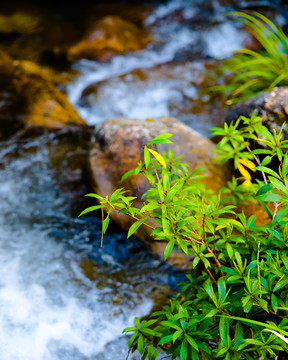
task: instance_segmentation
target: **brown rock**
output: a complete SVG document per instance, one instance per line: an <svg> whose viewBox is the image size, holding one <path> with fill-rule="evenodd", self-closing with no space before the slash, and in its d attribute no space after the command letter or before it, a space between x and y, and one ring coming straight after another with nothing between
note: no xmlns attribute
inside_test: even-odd
<svg viewBox="0 0 288 360"><path fill-rule="evenodd" d="M128 177L122 184L120 181L123 174L128 171L136 167L143 155L143 146L146 142L159 135L168 132L173 134L172 140L174 144L169 144L176 156L183 155L183 161L189 164L191 170L203 167L207 169L205 173L206 176L204 180L207 188L217 191L220 187L224 185L230 174L226 167L212 162L213 154L211 151L214 147L213 143L174 118L166 117L163 118L142 120L138 119L116 119L108 120L100 125L96 133L96 140L90 155L90 164L94 186L94 191L102 196L110 195L115 190L120 187L124 187L139 199L135 203L136 207L141 205L141 196L147 190L149 185L144 177L138 176L134 176ZM113 213L112 216L126 231L131 224L130 218L121 214ZM137 236L146 242L149 238L150 230L144 227L140 227ZM167 150L167 145L157 145L157 151Z"/></svg>
<svg viewBox="0 0 288 360"><path fill-rule="evenodd" d="M278 132L285 121L286 123L288 119L288 87L280 87L273 90L274 91L262 93L245 101L236 104L227 109L226 122L230 122L233 120L237 120L239 116L243 115L247 117L251 116L255 109L257 115L263 118L263 124L271 130L274 129ZM285 138L288 138L287 125L285 125L283 131Z"/></svg>
<svg viewBox="0 0 288 360"><path fill-rule="evenodd" d="M263 225L268 223L272 221L271 220L266 212L260 203L258 201L257 203L249 202L250 203L239 205L237 206L237 210L234 211L238 213L244 212L245 215L247 220L248 220L250 216L255 215L256 215L255 225ZM266 203L266 205L272 212L272 214L274 210L273 206L273 203Z"/></svg>
<svg viewBox="0 0 288 360"><path fill-rule="evenodd" d="M85 38L77 44L68 50L68 61L74 61L81 58L92 59L98 59L104 56L122 54L131 51L135 51L143 49L147 43L148 39L144 31L132 23L125 20L117 16L106 16L96 22Z"/></svg>
<svg viewBox="0 0 288 360"><path fill-rule="evenodd" d="M71 123L82 124L86 124L69 102L66 96L59 90L54 85L45 75L41 68L37 65L29 61L12 61L8 56L0 54L0 98L1 102L0 133L0 138L7 136L27 125L32 125L44 127L50 129L58 129L63 128L65 124Z"/></svg>

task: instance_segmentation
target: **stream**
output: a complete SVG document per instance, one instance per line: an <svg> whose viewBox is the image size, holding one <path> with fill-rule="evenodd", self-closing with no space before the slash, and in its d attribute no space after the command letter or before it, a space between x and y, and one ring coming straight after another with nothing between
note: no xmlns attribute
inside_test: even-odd
<svg viewBox="0 0 288 360"><path fill-rule="evenodd" d="M75 196L71 196L69 177L78 179L78 170L70 170L65 161L76 156L70 147L74 140L67 140L65 157L55 155L63 141L64 132L59 131L22 137L19 133L0 143L0 343L0 360L122 360L126 358L128 338L122 335L123 328L132 325L134 317L148 315L154 307L166 302L169 294L177 289L176 284L183 279L184 275L162 260L136 239L129 239L113 225L104 239L104 245L100 249L101 219L91 216L78 218L83 195L90 188L83 186ZM205 64L213 58L227 56L233 49L241 47L248 38L236 22L228 21L223 14L234 8L228 1L172 0L165 2L150 2L151 11L143 24L155 38L145 50L116 57L104 63L87 60L76 61L71 67L77 74L73 80L62 86L70 101L88 124L92 126L112 117L147 118L173 115L206 136L210 136L209 129L212 125L220 124L222 111L216 103L209 103L206 95L199 95L199 83L206 70ZM253 1L260 7L269 4L277 10L278 2ZM252 2L240 1L237 6L243 8ZM133 354L128 359L141 359L138 355ZM69 176L61 171L66 166ZM79 145L79 152L88 152Z"/></svg>

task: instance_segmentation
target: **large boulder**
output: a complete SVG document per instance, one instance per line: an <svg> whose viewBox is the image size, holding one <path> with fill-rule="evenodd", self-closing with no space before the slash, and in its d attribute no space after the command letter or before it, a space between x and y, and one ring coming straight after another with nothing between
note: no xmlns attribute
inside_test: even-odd
<svg viewBox="0 0 288 360"><path fill-rule="evenodd" d="M58 90L45 74L39 66L29 61L24 61L12 60L9 56L4 53L0 52L0 108L1 112L0 123L0 139L8 136L27 125L41 126L50 129L59 129L69 123L80 124L84 125L86 124L69 102L65 94Z"/></svg>
<svg viewBox="0 0 288 360"><path fill-rule="evenodd" d="M68 51L67 57L69 61L73 61L84 58L95 60L108 58L114 55L123 54L129 51L135 51L143 49L149 41L146 33L143 30L132 23L123 19L118 16L107 16L95 22L85 37L78 43L70 48Z"/></svg>
<svg viewBox="0 0 288 360"><path fill-rule="evenodd" d="M243 115L247 117L251 116L255 109L257 115L263 118L263 124L269 128L270 130L274 129L278 132L285 121L286 123L288 119L288 87L274 88L272 92L265 92L251 98L245 101L240 102L228 108L226 116L226 122L230 123L232 120L236 121L239 116ZM288 134L287 123L284 127L283 132L285 138L288 138Z"/></svg>
<svg viewBox="0 0 288 360"><path fill-rule="evenodd" d="M169 144L176 156L183 155L183 162L188 163L191 170L199 168L206 168L205 177L204 181L207 188L217 191L220 187L224 185L231 174L225 166L211 162L214 154L210 151L215 147L213 143L174 118L168 117L161 117L163 118L140 120L142 119L126 119L118 118L106 121L98 126L95 136L95 140L90 155L90 164L92 175L94 191L102 196L111 195L113 191L120 187L124 187L129 190L132 195L137 197L136 206L141 206L141 195L147 190L149 185L145 178L141 176L134 176L128 177L122 184L120 181L123 174L128 171L136 167L138 162L143 158L143 147L145 143L160 134L169 132L173 134L172 140L174 144ZM111 217L124 228L123 229L127 230L131 224L130 218L122 214L114 212ZM149 240L150 230L143 226L138 229L136 236L145 241ZM157 145L157 151L168 149L167 145Z"/></svg>

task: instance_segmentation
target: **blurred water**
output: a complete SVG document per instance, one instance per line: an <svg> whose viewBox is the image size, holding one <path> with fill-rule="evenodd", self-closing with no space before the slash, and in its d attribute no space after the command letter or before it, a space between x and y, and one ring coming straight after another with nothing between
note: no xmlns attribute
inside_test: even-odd
<svg viewBox="0 0 288 360"><path fill-rule="evenodd" d="M56 240L55 233L61 224L66 226L70 244L82 238L82 251L89 252L89 247L83 247L89 230L80 227L78 219L71 219L69 211L69 198L54 185L55 172L50 168L47 150L43 145L36 153L19 158L4 161L0 174L0 202L1 206L0 225L1 229L0 238L0 338L1 360L78 359L94 359L97 354L103 350L106 343L119 337L124 327L131 323L135 313L143 315L151 310L152 301L140 294L133 294L133 288L126 287L126 291L132 299L114 304L111 295L113 289L97 289L97 283L101 278L91 281L84 275L81 266L81 257L76 246L72 247ZM75 227L79 229L76 239L71 236ZM112 269L106 258L106 271Z"/></svg>
<svg viewBox="0 0 288 360"><path fill-rule="evenodd" d="M215 105L207 106L207 115L199 114L199 110L192 112L190 108L200 99L198 83L205 72L202 60L229 56L234 49L241 47L248 35L239 29L239 24L228 20L223 13L230 8L221 6L215 1L170 0L167 4L158 6L145 22L146 29L152 36L154 40L147 48L141 51L114 57L110 62L104 64L93 61L83 60L76 62L74 66L80 73L75 82L67 87L68 98L88 124L94 125L112 117L140 118L166 116L175 116L200 132L209 136L209 130L217 121L218 114L214 114ZM163 71L163 64L174 64L175 68L181 66L183 75L180 80L171 68L167 72ZM132 78L134 69L142 69L147 79L138 79ZM95 87L94 95L87 98L85 94L90 87ZM177 11L181 13L182 20L178 17L173 15ZM190 69L193 65L196 69L191 77ZM157 70L162 76L157 76ZM216 119L213 124L213 117Z"/></svg>

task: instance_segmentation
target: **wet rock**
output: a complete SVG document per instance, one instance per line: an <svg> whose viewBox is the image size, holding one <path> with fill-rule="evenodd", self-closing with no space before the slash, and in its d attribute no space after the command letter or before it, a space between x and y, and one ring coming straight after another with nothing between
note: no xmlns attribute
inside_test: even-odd
<svg viewBox="0 0 288 360"><path fill-rule="evenodd" d="M81 118L63 93L54 86L39 66L32 62L13 60L6 54L0 52L0 108L1 112L0 121L0 138L4 138L27 125L32 125L44 127L50 129L60 129L67 123L85 124L84 120Z"/></svg>
<svg viewBox="0 0 288 360"><path fill-rule="evenodd" d="M271 220L268 215L267 213L259 202L256 203L252 202L248 202L248 203L240 205L237 206L237 210L235 210L235 212L240 213L244 212L247 220L250 216L255 215L256 215L255 225L263 225L271 222ZM272 214L274 210L274 204L272 203L266 203L266 206L271 210Z"/></svg>
<svg viewBox="0 0 288 360"><path fill-rule="evenodd" d="M140 26L151 13L154 8L155 8L155 4L145 2L139 1L141 2L129 2L109 1L104 5L100 3L94 4L89 10L89 17L87 20L89 24L93 23L103 17L107 16L107 14L114 16L118 16L128 21Z"/></svg>
<svg viewBox="0 0 288 360"><path fill-rule="evenodd" d="M129 51L135 51L143 49L148 42L148 37L144 31L132 23L117 16L106 16L96 22L83 40L68 50L67 56L69 61L74 61L81 58L92 59L105 59L118 54L123 54Z"/></svg>
<svg viewBox="0 0 288 360"><path fill-rule="evenodd" d="M11 14L0 14L0 33L8 35L11 34L17 34L26 35L31 34L37 32L41 30L41 24L43 20L40 15L34 12L20 11L16 11Z"/></svg>
<svg viewBox="0 0 288 360"><path fill-rule="evenodd" d="M230 177L230 173L226 167L218 164L212 163L213 154L211 151L214 147L213 143L174 118L164 117L163 118L142 120L138 119L123 119L119 118L106 121L98 127L96 134L96 140L90 154L90 164L94 186L94 191L103 196L109 195L115 190L120 187L124 187L129 190L132 195L137 197L136 206L140 207L142 194L148 189L149 185L144 177L138 176L134 176L128 177L122 184L120 181L123 174L128 171L136 167L143 155L143 147L146 142L160 134L168 132L173 134L171 148L174 152L176 156L183 155L183 161L189 164L191 170L196 169L201 167L206 169L204 182L208 188L216 191L225 184L226 180ZM126 230L131 224L130 218L121 214L113 213L112 217L117 222ZM149 238L150 230L144 227L140 227L137 236L146 242ZM161 145L156 147L158 151L167 150L168 146Z"/></svg>
<svg viewBox="0 0 288 360"><path fill-rule="evenodd" d="M284 122L287 122L288 116L288 87L280 87L273 90L274 91L262 93L252 98L234 105L227 109L226 120L229 123L234 120L237 120L239 116L243 115L247 117L251 116L255 109L257 115L263 118L263 124L269 128L270 130L274 129L277 131L279 131ZM287 139L288 137L288 131L286 123L283 130L284 137Z"/></svg>

